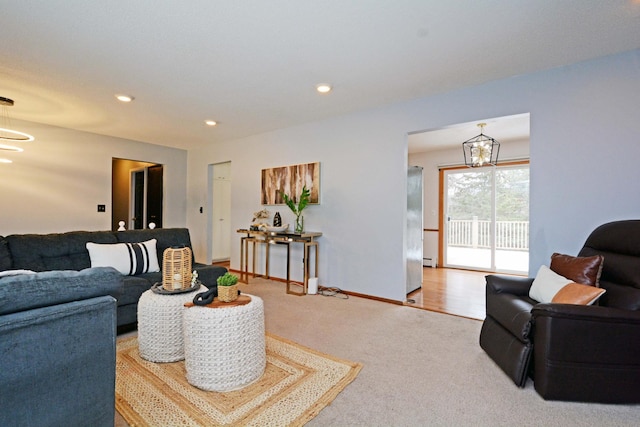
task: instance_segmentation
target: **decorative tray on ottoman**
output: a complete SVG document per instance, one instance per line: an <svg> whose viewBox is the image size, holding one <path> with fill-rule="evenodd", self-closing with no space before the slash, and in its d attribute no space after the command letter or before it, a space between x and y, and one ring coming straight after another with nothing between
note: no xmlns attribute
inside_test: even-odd
<svg viewBox="0 0 640 427"><path fill-rule="evenodd" d="M171 295L175 294L179 294L183 293L192 292L199 289L202 284L200 281L196 281L191 287L186 289L168 290L164 289L162 283L156 282L151 288L152 291L157 294Z"/></svg>

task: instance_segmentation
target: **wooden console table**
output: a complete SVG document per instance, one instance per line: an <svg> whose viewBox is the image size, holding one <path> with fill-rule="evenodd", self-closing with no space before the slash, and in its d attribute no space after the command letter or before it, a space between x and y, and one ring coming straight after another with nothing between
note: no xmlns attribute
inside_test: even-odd
<svg viewBox="0 0 640 427"><path fill-rule="evenodd" d="M318 242L314 239L323 235L321 232L304 232L300 233L286 232L277 232L259 231L244 229L240 229L236 231L244 235L241 237L240 268L240 281L247 284L249 279L249 274L256 278L256 243L261 244L265 244L265 272L264 277L269 278L269 262L270 244L277 244L286 245L287 249L286 286L287 293L297 295L307 295L309 276L310 278L310 265L309 261L311 249L313 247L315 260L313 272L317 277L318 267ZM303 258L303 273L304 277L302 285L302 292L292 291L291 286L300 284L290 281L290 245L293 243L300 243L304 245ZM250 273L248 268L249 258L249 244L252 244L252 268Z"/></svg>

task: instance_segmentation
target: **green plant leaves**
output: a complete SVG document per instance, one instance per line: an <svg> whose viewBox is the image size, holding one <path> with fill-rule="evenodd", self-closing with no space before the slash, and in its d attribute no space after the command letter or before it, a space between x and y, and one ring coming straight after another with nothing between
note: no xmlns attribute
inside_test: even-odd
<svg viewBox="0 0 640 427"><path fill-rule="evenodd" d="M217 285L220 286L231 286L235 285L238 281L238 276L235 275L228 272L223 275L218 277L217 280Z"/></svg>
<svg viewBox="0 0 640 427"><path fill-rule="evenodd" d="M288 195L281 191L282 196L285 203L291 210L296 216L300 216L303 210L308 204L310 200L310 190L305 186L303 187L297 206L294 202Z"/></svg>

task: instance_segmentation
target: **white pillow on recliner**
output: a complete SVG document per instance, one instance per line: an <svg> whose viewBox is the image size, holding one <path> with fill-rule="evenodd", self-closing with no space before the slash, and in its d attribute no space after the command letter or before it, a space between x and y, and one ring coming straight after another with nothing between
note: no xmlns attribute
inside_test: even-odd
<svg viewBox="0 0 640 427"><path fill-rule="evenodd" d="M551 303L555 295L564 287L568 284L574 282L552 271L549 267L542 265L537 274L529 291L529 297L541 303Z"/></svg>

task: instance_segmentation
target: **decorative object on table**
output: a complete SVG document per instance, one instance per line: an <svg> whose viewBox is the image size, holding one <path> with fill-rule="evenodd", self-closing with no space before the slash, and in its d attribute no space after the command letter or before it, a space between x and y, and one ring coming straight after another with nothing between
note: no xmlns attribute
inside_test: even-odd
<svg viewBox="0 0 640 427"><path fill-rule="evenodd" d="M262 231L273 232L282 232L286 231L289 227L289 224L282 224L284 225L276 226L265 226Z"/></svg>
<svg viewBox="0 0 640 427"><path fill-rule="evenodd" d="M274 214L273 225L274 227L278 227L282 226L282 220L279 212L276 212L275 216Z"/></svg>
<svg viewBox="0 0 640 427"><path fill-rule="evenodd" d="M197 282L198 284L198 272L195 270L193 270L192 273L191 285L194 286Z"/></svg>
<svg viewBox="0 0 640 427"><path fill-rule="evenodd" d="M205 292L198 293L193 299L193 304L200 306L205 306L213 302L214 298L218 296L218 288L214 287Z"/></svg>
<svg viewBox="0 0 640 427"><path fill-rule="evenodd" d="M264 220L269 218L270 214L268 210L264 209L254 212L252 222L250 226L250 230L257 231L259 230L264 231L264 227L268 226L268 223L263 221L257 221L260 220Z"/></svg>
<svg viewBox="0 0 640 427"><path fill-rule="evenodd" d="M118 226L119 224L119 229L118 227L117 231L126 231L125 225L125 221L119 221Z"/></svg>
<svg viewBox="0 0 640 427"><path fill-rule="evenodd" d="M199 282L189 288L185 289L175 290L165 290L161 282L155 282L150 289L153 293L164 295L173 295L192 292L195 290L198 290L202 283Z"/></svg>
<svg viewBox="0 0 640 427"><path fill-rule="evenodd" d="M481 129L480 134L462 143L465 165L472 167L478 167L486 165L497 165L500 143L493 138L483 134L483 129L486 123L478 123L477 126Z"/></svg>
<svg viewBox="0 0 640 427"><path fill-rule="evenodd" d="M262 170L262 178L261 201L261 205L276 205L285 203L282 196L282 192L285 192L290 198L299 193L304 185L310 190L309 204L319 204L320 184L320 162L311 163L265 169Z"/></svg>
<svg viewBox="0 0 640 427"><path fill-rule="evenodd" d="M167 291L180 291L188 289L192 287L192 253L190 247L174 247L166 248L163 254L163 288Z"/></svg>
<svg viewBox="0 0 640 427"><path fill-rule="evenodd" d="M236 300L238 297L238 288L237 284L238 280L238 276L228 272L223 275L217 278L218 300L225 302L230 302Z"/></svg>
<svg viewBox="0 0 640 427"><path fill-rule="evenodd" d="M148 224L148 228L153 230L154 229L156 228L156 224L153 222L151 222Z"/></svg>
<svg viewBox="0 0 640 427"><path fill-rule="evenodd" d="M255 212L254 211L252 222L254 222L259 219L268 219L270 215L269 211L265 209L262 209L262 210Z"/></svg>
<svg viewBox="0 0 640 427"><path fill-rule="evenodd" d="M284 200L286 205L290 208L296 217L295 228L295 233L302 233L304 230L304 217L302 216L302 212L309 202L310 198L310 192L305 185L302 190L301 194L297 199L297 205L293 199L283 192L282 191L282 196Z"/></svg>

